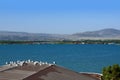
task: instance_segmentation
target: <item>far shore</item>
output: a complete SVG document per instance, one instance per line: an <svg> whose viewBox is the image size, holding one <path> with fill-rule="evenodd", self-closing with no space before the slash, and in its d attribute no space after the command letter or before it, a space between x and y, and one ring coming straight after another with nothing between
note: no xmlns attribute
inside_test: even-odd
<svg viewBox="0 0 120 80"><path fill-rule="evenodd" d="M2 40L1 39L0 44L110 44L108 45L113 44L120 44L120 40L83 40L75 41L69 40L55 41L21 41L13 40L15 41L6 40Z"/></svg>

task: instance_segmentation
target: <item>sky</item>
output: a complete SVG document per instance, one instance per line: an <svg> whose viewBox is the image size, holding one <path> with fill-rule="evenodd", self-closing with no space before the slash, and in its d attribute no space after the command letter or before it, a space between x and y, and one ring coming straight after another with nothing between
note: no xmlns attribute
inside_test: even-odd
<svg viewBox="0 0 120 80"><path fill-rule="evenodd" d="M12 31L23 32L42 33L63 34L69 34L87 31L93 31L106 28L111 28L120 29L120 0L0 0L0 31Z"/></svg>

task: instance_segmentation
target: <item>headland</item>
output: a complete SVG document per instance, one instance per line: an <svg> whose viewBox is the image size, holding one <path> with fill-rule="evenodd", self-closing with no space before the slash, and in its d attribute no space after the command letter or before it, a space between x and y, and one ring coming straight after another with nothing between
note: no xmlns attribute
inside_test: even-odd
<svg viewBox="0 0 120 80"><path fill-rule="evenodd" d="M100 80L101 75L97 74L81 73L70 70L60 66L56 65L55 62L51 63L43 62L39 61L35 61L27 60L25 61L18 61L14 62L12 61L8 63L7 61L6 64L6 65L1 66L0 69L0 80Z"/></svg>

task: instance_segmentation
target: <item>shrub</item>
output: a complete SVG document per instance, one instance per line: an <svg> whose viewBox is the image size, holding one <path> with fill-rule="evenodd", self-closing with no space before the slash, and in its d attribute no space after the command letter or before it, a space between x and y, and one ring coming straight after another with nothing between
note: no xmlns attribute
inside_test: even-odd
<svg viewBox="0 0 120 80"><path fill-rule="evenodd" d="M103 76L100 78L103 80L120 80L120 66L118 64L114 64L116 65L105 67L103 68L102 72Z"/></svg>

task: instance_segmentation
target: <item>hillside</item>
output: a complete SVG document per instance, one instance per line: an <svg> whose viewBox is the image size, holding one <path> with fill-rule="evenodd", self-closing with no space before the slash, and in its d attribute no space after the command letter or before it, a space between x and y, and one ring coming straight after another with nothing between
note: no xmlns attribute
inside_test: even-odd
<svg viewBox="0 0 120 80"><path fill-rule="evenodd" d="M95 39L94 38L98 39L96 38L101 39L120 39L120 30L110 28L108 29L104 29L96 31L88 31L86 32L73 34L73 36L75 36L80 38L84 38L93 39L91 38Z"/></svg>
<svg viewBox="0 0 120 80"><path fill-rule="evenodd" d="M28 41L47 41L58 40L62 40L64 35L60 36L62 35L57 34L53 34L39 33L34 33L20 32L16 32L4 31L0 31L0 40L4 40L17 41L25 41L23 40Z"/></svg>
<svg viewBox="0 0 120 80"><path fill-rule="evenodd" d="M61 34L63 35L59 34L55 34L39 33L34 33L20 32L16 32L4 31L0 31L0 40L16 41L55 41L70 40L74 40L89 39L120 39L120 30L114 29L108 28L110 29L104 29L96 31L89 31L81 33L69 34L70 35Z"/></svg>

